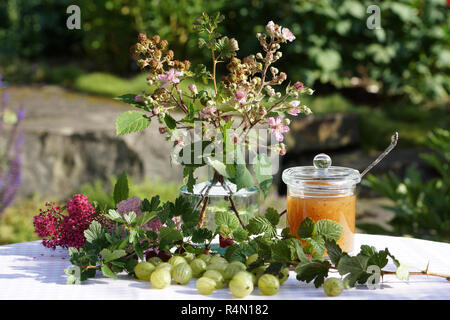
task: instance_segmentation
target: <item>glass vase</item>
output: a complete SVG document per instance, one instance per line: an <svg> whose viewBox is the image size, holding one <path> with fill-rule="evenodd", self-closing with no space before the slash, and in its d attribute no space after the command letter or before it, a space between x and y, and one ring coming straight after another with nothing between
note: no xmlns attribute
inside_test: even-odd
<svg viewBox="0 0 450 320"><path fill-rule="evenodd" d="M233 206L239 214L239 218L244 225L248 224L249 219L259 214L259 190L255 187L247 188L237 191L237 186L217 173L214 169L210 168L207 181L194 185L193 192L189 192L186 186L181 188L180 193L182 196L186 197L193 207L200 211L204 208L205 202L205 197L209 197L208 198L204 212L200 218L202 220L201 227L206 228L214 232L217 227L215 221L215 213L222 211L234 211Z"/></svg>

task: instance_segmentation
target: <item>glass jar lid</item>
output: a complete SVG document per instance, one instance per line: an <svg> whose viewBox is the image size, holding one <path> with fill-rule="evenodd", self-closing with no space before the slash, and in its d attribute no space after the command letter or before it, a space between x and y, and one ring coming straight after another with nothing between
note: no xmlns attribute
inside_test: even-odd
<svg viewBox="0 0 450 320"><path fill-rule="evenodd" d="M282 180L288 185L303 189L306 188L311 189L316 187L322 189L339 189L353 186L361 181L361 177L359 171L351 168L331 166L332 162L330 157L323 153L322 153L315 156L313 162L313 166L301 166L285 169L282 174Z"/></svg>

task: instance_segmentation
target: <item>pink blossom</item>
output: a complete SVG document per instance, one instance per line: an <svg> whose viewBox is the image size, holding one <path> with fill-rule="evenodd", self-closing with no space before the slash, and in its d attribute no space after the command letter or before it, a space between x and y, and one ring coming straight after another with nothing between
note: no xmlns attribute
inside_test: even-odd
<svg viewBox="0 0 450 320"><path fill-rule="evenodd" d="M161 82L164 82L162 86L164 88L171 84L176 84L180 82L180 81L178 78L178 77L183 76L183 72L176 72L174 68L171 68L171 69L163 74L159 75L158 78Z"/></svg>
<svg viewBox="0 0 450 320"><path fill-rule="evenodd" d="M246 102L247 91L242 89L240 89L235 92L235 99L233 100L237 101L242 104L245 104Z"/></svg>
<svg viewBox="0 0 450 320"><path fill-rule="evenodd" d="M199 112L199 116L202 117L207 118L214 114L217 110L218 109L214 106L210 106L205 108Z"/></svg>
<svg viewBox="0 0 450 320"><path fill-rule="evenodd" d="M298 100L294 100L290 102L289 105L293 107L287 112L290 114L295 116L299 114L300 112L301 111L297 108L300 104L300 101Z"/></svg>
<svg viewBox="0 0 450 320"><path fill-rule="evenodd" d="M136 95L134 99L135 100L133 101L138 103L143 101L143 95L141 94L137 95Z"/></svg>
<svg viewBox="0 0 450 320"><path fill-rule="evenodd" d="M296 82L295 82L294 86L298 91L299 89L299 91L304 89L304 84L302 82L298 81Z"/></svg>
<svg viewBox="0 0 450 320"><path fill-rule="evenodd" d="M286 149L281 149L279 153L282 157L283 156L286 154Z"/></svg>
<svg viewBox="0 0 450 320"><path fill-rule="evenodd" d="M273 21L269 21L267 25L266 24L266 29L269 34L269 35L274 36L276 34L275 25Z"/></svg>
<svg viewBox="0 0 450 320"><path fill-rule="evenodd" d="M164 134L165 132L165 127L159 127L159 130L160 134Z"/></svg>
<svg viewBox="0 0 450 320"><path fill-rule="evenodd" d="M198 92L197 88L195 84L192 84L188 86L188 88L193 94L197 94Z"/></svg>
<svg viewBox="0 0 450 320"><path fill-rule="evenodd" d="M298 100L293 100L288 104L293 107L297 107L299 106L301 102Z"/></svg>
<svg viewBox="0 0 450 320"><path fill-rule="evenodd" d="M291 42L295 40L296 38L291 31L287 28L282 28L281 35L282 38L286 40Z"/></svg>
<svg viewBox="0 0 450 320"><path fill-rule="evenodd" d="M278 142L282 142L284 140L283 133L287 133L289 131L289 127L283 123L283 117L279 115L276 119L272 117L269 117L268 122L269 126L272 127L272 133L276 138Z"/></svg>

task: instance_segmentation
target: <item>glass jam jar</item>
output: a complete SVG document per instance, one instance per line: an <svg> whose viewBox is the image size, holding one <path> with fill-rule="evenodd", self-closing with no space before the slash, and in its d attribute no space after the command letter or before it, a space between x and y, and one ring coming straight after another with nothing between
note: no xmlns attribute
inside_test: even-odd
<svg viewBox="0 0 450 320"><path fill-rule="evenodd" d="M343 167L331 166L331 158L327 155L322 153L315 156L313 162L313 166L302 166L289 168L283 171L282 178L287 187L287 214L286 212L287 225L290 229L292 234L297 236L297 231L302 221L308 217L316 221L323 219L329 219L337 222L344 228L343 233L338 242L339 246L346 252L353 251L353 240L355 229L356 201L355 187L361 180L359 171L354 169Z"/></svg>

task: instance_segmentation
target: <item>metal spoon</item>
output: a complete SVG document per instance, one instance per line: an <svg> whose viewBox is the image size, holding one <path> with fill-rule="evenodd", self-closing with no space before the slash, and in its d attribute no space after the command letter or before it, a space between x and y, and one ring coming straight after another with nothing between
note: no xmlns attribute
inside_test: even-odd
<svg viewBox="0 0 450 320"><path fill-rule="evenodd" d="M393 136L391 138L391 143L384 152L369 165L361 174L361 180L365 174L366 175L375 165L376 165L388 154L392 151L393 148L397 145L398 137L398 132L395 132Z"/></svg>

